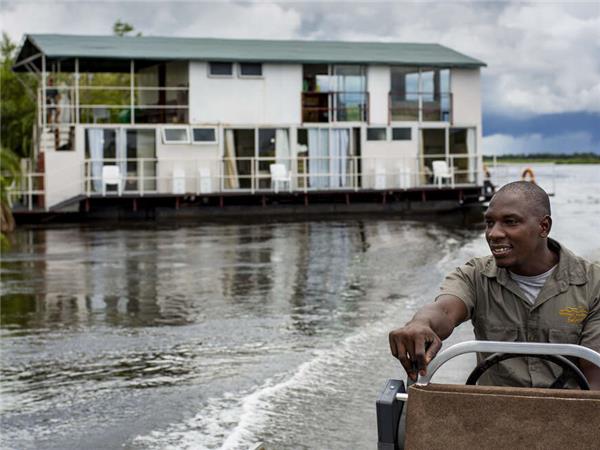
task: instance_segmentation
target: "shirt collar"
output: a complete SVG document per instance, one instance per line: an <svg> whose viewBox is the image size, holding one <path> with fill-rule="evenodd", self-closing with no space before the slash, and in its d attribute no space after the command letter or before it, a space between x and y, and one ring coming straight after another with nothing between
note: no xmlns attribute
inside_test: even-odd
<svg viewBox="0 0 600 450"><path fill-rule="evenodd" d="M585 284L588 280L585 268L582 262L570 251L553 239L548 238L548 247L552 250L559 253L559 261L553 276L557 279L566 281L570 284ZM497 278L500 283L504 282L509 278L507 269L497 267L493 256L489 256L481 273L490 278Z"/></svg>

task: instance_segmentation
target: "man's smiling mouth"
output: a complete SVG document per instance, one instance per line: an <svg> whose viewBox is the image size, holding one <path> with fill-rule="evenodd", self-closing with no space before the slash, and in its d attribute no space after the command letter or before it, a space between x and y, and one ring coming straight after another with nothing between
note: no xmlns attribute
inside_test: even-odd
<svg viewBox="0 0 600 450"><path fill-rule="evenodd" d="M507 245L493 244L495 245L490 245L491 253L492 251L493 256L498 257L506 256L507 255L511 252L513 246Z"/></svg>

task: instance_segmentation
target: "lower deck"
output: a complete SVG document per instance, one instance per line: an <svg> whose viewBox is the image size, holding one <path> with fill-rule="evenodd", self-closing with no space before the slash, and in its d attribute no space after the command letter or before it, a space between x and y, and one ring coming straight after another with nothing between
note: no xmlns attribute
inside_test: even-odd
<svg viewBox="0 0 600 450"><path fill-rule="evenodd" d="M82 222L90 220L129 220L196 219L205 220L230 218L238 221L253 217L294 218L305 216L317 217L340 214L391 214L399 216L425 216L461 212L478 207L492 196L493 190L491 184L484 187L472 186L438 187L424 187L411 189L314 191L277 192L267 191L259 193L230 192L176 195L172 194L124 194L108 193L104 196L96 194L88 196L79 195L50 210L39 208L28 209L16 206L13 210L17 223Z"/></svg>

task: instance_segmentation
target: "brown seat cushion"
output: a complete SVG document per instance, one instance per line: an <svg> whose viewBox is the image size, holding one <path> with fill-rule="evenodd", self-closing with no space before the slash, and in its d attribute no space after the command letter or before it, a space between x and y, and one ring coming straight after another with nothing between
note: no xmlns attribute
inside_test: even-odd
<svg viewBox="0 0 600 450"><path fill-rule="evenodd" d="M409 389L405 449L411 449L568 449L600 449L600 391L559 390L524 388L432 384L425 386L412 385Z"/></svg>

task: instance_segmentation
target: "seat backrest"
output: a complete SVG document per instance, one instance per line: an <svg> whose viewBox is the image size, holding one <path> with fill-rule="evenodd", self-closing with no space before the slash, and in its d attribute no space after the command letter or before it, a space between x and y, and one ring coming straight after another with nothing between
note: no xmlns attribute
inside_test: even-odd
<svg viewBox="0 0 600 450"><path fill-rule="evenodd" d="M115 165L105 165L102 169L102 180L107 183L118 183L121 181L121 177L119 167Z"/></svg>
<svg viewBox="0 0 600 450"><path fill-rule="evenodd" d="M438 161L433 161L432 165L433 169L434 175L445 175L449 173L447 161L440 160Z"/></svg>
<svg viewBox="0 0 600 450"><path fill-rule="evenodd" d="M286 169L284 164L270 164L269 168L270 168L271 177L274 178L286 178L287 176Z"/></svg>
<svg viewBox="0 0 600 450"><path fill-rule="evenodd" d="M505 449L522 448L598 448L598 431L600 427L600 392L573 390L430 384L426 386L414 385L410 387L407 405L405 448L419 449L442 448L458 449L473 448L501 448Z"/></svg>

